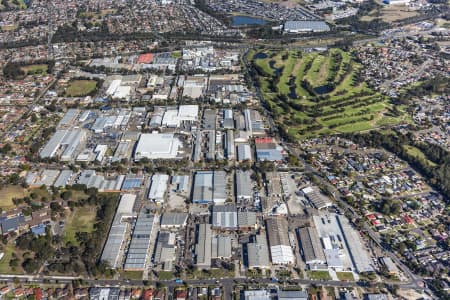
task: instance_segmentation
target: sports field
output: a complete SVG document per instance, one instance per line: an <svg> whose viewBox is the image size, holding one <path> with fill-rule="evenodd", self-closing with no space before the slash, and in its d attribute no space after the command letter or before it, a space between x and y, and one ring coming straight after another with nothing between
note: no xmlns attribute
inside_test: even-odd
<svg viewBox="0 0 450 300"><path fill-rule="evenodd" d="M79 97L86 96L90 94L95 90L97 86L97 82L94 80L74 80L70 82L68 87L65 92L66 96L71 97Z"/></svg>
<svg viewBox="0 0 450 300"><path fill-rule="evenodd" d="M360 78L360 73L362 66L355 61L351 52L347 52L340 49L331 49L326 52L276 51L259 51L253 50L248 53L248 60L252 62L254 72L265 102L266 107L272 112L275 121L284 132L292 139L304 138L324 134L343 133L359 131L363 131L382 126L396 124L403 120L404 114L401 109L394 109L388 98L372 90Z"/></svg>

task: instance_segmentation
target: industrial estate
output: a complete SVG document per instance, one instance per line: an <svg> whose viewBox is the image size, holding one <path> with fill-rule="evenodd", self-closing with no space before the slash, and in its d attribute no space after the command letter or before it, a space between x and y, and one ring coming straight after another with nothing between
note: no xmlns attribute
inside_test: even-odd
<svg viewBox="0 0 450 300"><path fill-rule="evenodd" d="M0 3L0 234L0 299L213 299L272 300L301 299L449 299L450 218L449 83L449 7L445 1L297 1L141 0L125 1L89 0L76 1L6 0Z"/></svg>

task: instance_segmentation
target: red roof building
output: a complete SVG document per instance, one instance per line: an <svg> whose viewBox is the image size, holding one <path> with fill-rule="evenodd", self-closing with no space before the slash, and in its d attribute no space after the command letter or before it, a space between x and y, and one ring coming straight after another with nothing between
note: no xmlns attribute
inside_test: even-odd
<svg viewBox="0 0 450 300"><path fill-rule="evenodd" d="M153 300L153 291L152 289L148 289L144 291L142 297L143 300Z"/></svg>
<svg viewBox="0 0 450 300"><path fill-rule="evenodd" d="M255 138L255 144L263 144L272 143L274 142L272 137L262 137L260 138Z"/></svg>
<svg viewBox="0 0 450 300"><path fill-rule="evenodd" d="M413 224L414 222L414 221L410 216L406 215L403 216L404 221L408 224Z"/></svg>
<svg viewBox="0 0 450 300"><path fill-rule="evenodd" d="M368 220L375 220L376 218L377 217L373 214L370 214L366 216Z"/></svg>
<svg viewBox="0 0 450 300"><path fill-rule="evenodd" d="M152 53L145 53L147 54L142 54L138 57L137 62L139 64L148 64L153 62L153 57L154 57Z"/></svg>
<svg viewBox="0 0 450 300"><path fill-rule="evenodd" d="M185 300L187 296L187 294L185 290L178 290L176 293L176 300Z"/></svg>
<svg viewBox="0 0 450 300"><path fill-rule="evenodd" d="M36 300L41 300L43 297L42 289L40 288L35 288L34 291L34 295Z"/></svg>

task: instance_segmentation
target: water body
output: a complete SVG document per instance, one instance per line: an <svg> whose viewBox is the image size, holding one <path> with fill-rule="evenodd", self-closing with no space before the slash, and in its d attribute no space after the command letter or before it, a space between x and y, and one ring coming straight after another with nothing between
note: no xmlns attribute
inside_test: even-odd
<svg viewBox="0 0 450 300"><path fill-rule="evenodd" d="M317 94L321 95L329 93L333 91L333 87L330 85L322 85L324 86L320 86L314 89L314 90Z"/></svg>
<svg viewBox="0 0 450 300"><path fill-rule="evenodd" d="M264 52L260 52L254 55L254 59L264 59L268 57L267 54L263 53Z"/></svg>
<svg viewBox="0 0 450 300"><path fill-rule="evenodd" d="M233 16L232 19L232 26L239 26L258 25L265 25L267 22L263 19L254 17L244 16Z"/></svg>

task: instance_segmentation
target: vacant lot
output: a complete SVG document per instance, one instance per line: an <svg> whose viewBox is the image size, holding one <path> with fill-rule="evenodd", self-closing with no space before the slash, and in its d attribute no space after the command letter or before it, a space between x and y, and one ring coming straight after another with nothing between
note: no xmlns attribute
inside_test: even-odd
<svg viewBox="0 0 450 300"><path fill-rule="evenodd" d="M93 227L95 220L97 208L93 207L81 207L77 208L68 216L63 233L64 240L66 243L70 242L75 245L79 244L76 238L76 232L87 232L89 233L93 231Z"/></svg>
<svg viewBox="0 0 450 300"><path fill-rule="evenodd" d="M339 280L344 281L354 281L354 277L352 272L336 272L336 274Z"/></svg>
<svg viewBox="0 0 450 300"><path fill-rule="evenodd" d="M372 11L366 15L361 18L362 21L371 21L378 18L386 22L394 22L402 20L408 18L413 17L418 15L418 12L410 9L405 5L383 5L383 6L379 8Z"/></svg>
<svg viewBox="0 0 450 300"><path fill-rule="evenodd" d="M27 190L19 186L8 186L0 190L0 206L3 210L7 210L13 208L14 204L12 200L15 198L22 198L28 195L28 194Z"/></svg>
<svg viewBox="0 0 450 300"><path fill-rule="evenodd" d="M331 277L328 271L309 271L307 272L309 279L316 280L331 280Z"/></svg>
<svg viewBox="0 0 450 300"><path fill-rule="evenodd" d="M97 82L94 80L74 80L70 82L68 87L65 92L66 96L71 97L80 97L89 95L96 90L97 86Z"/></svg>
<svg viewBox="0 0 450 300"><path fill-rule="evenodd" d="M376 127L397 124L402 121L403 111L394 109L388 98L370 89L360 78L359 73L362 66L353 59L353 54L339 49L330 49L329 51L320 53L316 52L308 53L297 51L250 51L247 59L253 63L253 72L258 82L267 108L271 111L275 121L286 135L292 140L320 135L361 131L369 130Z"/></svg>

